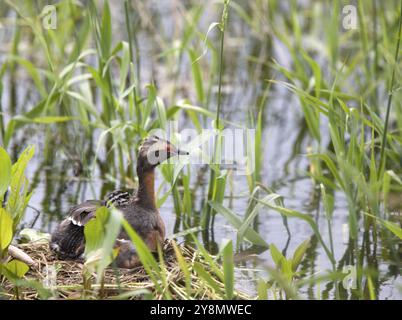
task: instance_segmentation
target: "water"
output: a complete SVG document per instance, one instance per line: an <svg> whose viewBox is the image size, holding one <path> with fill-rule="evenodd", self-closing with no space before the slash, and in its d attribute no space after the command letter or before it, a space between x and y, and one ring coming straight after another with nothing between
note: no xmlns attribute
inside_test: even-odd
<svg viewBox="0 0 402 320"><path fill-rule="evenodd" d="M107 191L120 186L97 165L93 178L89 180L75 175L74 171L81 162L88 167L92 162L85 163L85 154L93 152L96 144L84 140L77 123L70 127L68 136L70 145L65 145L65 141L54 129L46 129L41 125L27 125L13 137L11 148L14 159L27 144L36 144L35 155L28 169L28 177L34 184L34 192L22 226L36 228L50 232L67 213L70 206L85 200L102 198ZM264 117L264 159L262 171L262 183L284 196L285 206L311 215L317 223L325 242L329 243L326 220L313 183L306 173L308 169L307 148L312 142L302 121L302 116L297 98L278 86L273 86L266 102ZM272 56L283 65L292 66L291 57L278 39L262 39L233 13L229 25L225 50L224 95L223 111L225 119L245 124L248 119L246 109L255 107L264 90L264 80L271 78L270 70L262 65L250 63L250 56L256 56L264 60ZM335 256L339 269L353 250L359 250L366 266L378 271L378 299L401 299L401 276L387 248L382 246L385 241L374 241L372 235L363 233L362 225L356 249L345 238L345 227L348 223L348 206L344 195L337 191L332 229ZM174 69L156 57L161 53L160 37L155 30L162 32L165 39L176 39L184 23L176 18L181 17L176 5L183 10L182 4L169 5L158 1L152 1L148 4L154 14L138 34L141 57L141 80L143 85L152 81L157 84L159 94L164 100L166 105L172 104L172 92L174 85L171 80ZM289 257L300 243L313 235L311 227L299 219L288 219L291 237L289 238L280 215L270 209L262 209L259 215L257 226L259 234L269 243L273 243ZM257 277L267 278L266 266L274 266L269 250L260 252L243 244L235 255L237 287L254 294ZM36 104L39 98L26 74L21 70L17 75L18 87L7 74L3 79L2 105L7 107L4 115L6 124L11 116L10 105L12 101L11 90L16 88L16 98L15 113L23 112ZM232 182L232 190L227 187L225 204L242 217L247 206L249 191L245 177L236 177ZM319 275L330 269L331 265L322 247L312 238L312 245L302 266L307 275ZM191 81L191 65L188 58L184 56L177 81L175 99L185 98L195 102L196 96ZM217 248L224 239L236 240L236 232L223 217L217 215L213 232L206 246ZM310 299L334 297L334 290L328 282L302 287L302 295ZM166 225L168 236L175 233L176 218L171 197L159 208ZM197 27L205 34L210 23L220 19L213 6L208 6ZM114 39L125 39L124 19L113 19ZM206 194L206 186L202 186L194 200L197 211L202 204L202 194ZM123 7L116 3L112 5L112 17L124 17ZM326 145L329 138L324 118L321 125L322 145ZM350 290L343 290L343 298L355 298ZM9 42L11 35L0 28L0 34ZM163 182L159 169L157 175L157 187ZM168 191L168 186L164 185L159 196ZM5 53L1 52L0 61L4 59ZM203 58L210 59L210 52ZM194 172L201 167L193 166ZM210 104L214 109L215 100ZM98 131L93 141L97 141Z"/></svg>

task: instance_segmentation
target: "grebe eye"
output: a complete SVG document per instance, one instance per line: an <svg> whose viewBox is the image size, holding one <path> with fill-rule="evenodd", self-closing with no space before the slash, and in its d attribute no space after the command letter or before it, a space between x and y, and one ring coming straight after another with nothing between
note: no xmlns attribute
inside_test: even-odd
<svg viewBox="0 0 402 320"><path fill-rule="evenodd" d="M159 157L159 150L155 151L155 156L158 157Z"/></svg>

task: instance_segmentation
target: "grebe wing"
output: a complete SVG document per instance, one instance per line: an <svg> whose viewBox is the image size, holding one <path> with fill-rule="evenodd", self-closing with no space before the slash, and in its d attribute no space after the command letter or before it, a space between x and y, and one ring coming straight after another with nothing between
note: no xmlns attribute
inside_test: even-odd
<svg viewBox="0 0 402 320"><path fill-rule="evenodd" d="M72 207L69 212L69 216L68 218L74 225L83 226L91 219L94 217L97 209L102 206L105 205L105 201L93 200L88 200L78 205Z"/></svg>
<svg viewBox="0 0 402 320"><path fill-rule="evenodd" d="M102 206L110 207L113 206L117 208L124 206L128 204L130 200L130 193L120 190L116 190L107 194L105 197L105 200L101 201L97 200L88 200L78 205L72 207L70 210L68 219L74 224L80 226L84 226L88 221L94 217L97 209Z"/></svg>

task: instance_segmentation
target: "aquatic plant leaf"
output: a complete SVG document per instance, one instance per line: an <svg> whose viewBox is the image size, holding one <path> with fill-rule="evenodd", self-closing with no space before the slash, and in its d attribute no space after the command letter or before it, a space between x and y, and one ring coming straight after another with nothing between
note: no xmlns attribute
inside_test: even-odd
<svg viewBox="0 0 402 320"><path fill-rule="evenodd" d="M258 300L266 300L268 299L268 295L267 290L268 290L268 286L267 282L263 279L259 278L257 284L257 288Z"/></svg>
<svg viewBox="0 0 402 320"><path fill-rule="evenodd" d="M120 70L119 91L121 94L124 90L130 66L130 52L129 43L125 41L122 41L117 45L121 47L122 55L120 60L121 60L120 66L121 66ZM113 49L113 53L114 55L114 51Z"/></svg>
<svg viewBox="0 0 402 320"><path fill-rule="evenodd" d="M296 249L293 255L291 263L292 265L292 271L294 272L296 271L306 252L310 245L310 239L306 239L308 240L303 241Z"/></svg>
<svg viewBox="0 0 402 320"><path fill-rule="evenodd" d="M385 227L400 239L402 240L402 228L400 228L396 223L389 221L385 221L385 220L381 223L383 223Z"/></svg>
<svg viewBox="0 0 402 320"><path fill-rule="evenodd" d="M43 99L36 105L27 112L21 115L25 118L32 118L39 117L44 110L53 106L60 96L60 92L57 92ZM26 122L16 120L14 117L9 122L5 131L4 138L4 146L8 146L9 142L15 131L25 125Z"/></svg>
<svg viewBox="0 0 402 320"><path fill-rule="evenodd" d="M1 146L0 149L0 208L3 201L4 195L7 190L11 180L11 160L7 152Z"/></svg>
<svg viewBox="0 0 402 320"><path fill-rule="evenodd" d="M320 187L321 193L322 195L325 212L326 216L328 220L332 219L332 216L334 208L334 196L331 194L327 194L325 187L321 182Z"/></svg>
<svg viewBox="0 0 402 320"><path fill-rule="evenodd" d="M102 119L99 114L99 113L91 100L88 99L79 93L78 92L70 91L66 91L66 94L71 97L82 103L81 106L92 115L96 118L97 124L98 126L103 125L103 123Z"/></svg>
<svg viewBox="0 0 402 320"><path fill-rule="evenodd" d="M312 217L306 214L301 213L295 210L290 209L267 202L261 200L257 200L260 202L286 216L295 217L301 219L305 221L309 224L317 238L323 247L326 253L332 264L334 264L335 260L331 252L326 245L321 236L321 234L319 230L317 225Z"/></svg>
<svg viewBox="0 0 402 320"><path fill-rule="evenodd" d="M25 263L15 259L13 260L12 260L5 265L5 268L16 278L22 278L29 270L29 266L25 264Z"/></svg>
<svg viewBox="0 0 402 320"><path fill-rule="evenodd" d="M196 59L192 62L193 64L197 62L204 56L207 54L207 42L209 33L215 28L218 27L220 27L221 24L219 22L215 22L210 24L206 34L205 37L204 42L204 46L202 54Z"/></svg>
<svg viewBox="0 0 402 320"><path fill-rule="evenodd" d="M13 55L9 55L8 57L9 61L14 61L16 62L26 69L26 70L31 77L35 85L35 87L43 98L47 96L47 92L39 73L39 68L35 68L37 67L30 61L19 56Z"/></svg>
<svg viewBox="0 0 402 320"><path fill-rule="evenodd" d="M106 231L105 227L110 215L109 210L105 207L101 207L96 210L95 215L97 219L92 219L86 224L84 229L85 241L85 255L102 247L102 245L105 235Z"/></svg>
<svg viewBox="0 0 402 320"><path fill-rule="evenodd" d="M0 254L1 256L1 252L5 250L11 242L13 237L13 220L11 216L4 208L0 208Z"/></svg>
<svg viewBox="0 0 402 320"><path fill-rule="evenodd" d="M333 160L326 154L310 154L307 156L317 158L323 161L324 161L328 168L331 172L335 179L339 184L343 191L344 190L345 190L344 180L342 178L339 172L339 170Z"/></svg>
<svg viewBox="0 0 402 320"><path fill-rule="evenodd" d="M259 203L256 204L253 209L243 222L239 229L238 230L238 235L240 241L243 237L246 231L254 220L257 215L258 215L259 211L263 205ZM275 201L276 199L280 198L280 196L276 194L270 194L264 198L264 201L270 202L271 201Z"/></svg>
<svg viewBox="0 0 402 320"><path fill-rule="evenodd" d="M329 105L321 100L301 89L292 84L283 81L273 80L267 80L270 82L283 85L286 88L294 93L298 95L301 100L304 101L310 106L317 109L318 110L326 116L328 116L328 110L330 109Z"/></svg>
<svg viewBox="0 0 402 320"><path fill-rule="evenodd" d="M384 226L395 235L400 239L402 240L402 228L399 227L396 223L389 221L385 220L370 214L366 212L363 213L365 214L373 218L374 218Z"/></svg>
<svg viewBox="0 0 402 320"><path fill-rule="evenodd" d="M160 97L156 96L155 105L156 105L156 109L158 114L159 126L162 129L166 129L167 125L167 121L166 108L164 104L162 99ZM155 88L152 89L155 90Z"/></svg>
<svg viewBox="0 0 402 320"><path fill-rule="evenodd" d="M109 56L112 40L111 15L108 0L104 1L102 20L101 29L101 40L100 38L102 49L102 53L104 58Z"/></svg>
<svg viewBox="0 0 402 320"><path fill-rule="evenodd" d="M394 180L399 184L402 185L402 181L396 174L393 170L387 170L387 174Z"/></svg>
<svg viewBox="0 0 402 320"><path fill-rule="evenodd" d="M59 78L64 78L65 76L70 74L70 72L76 69L86 66L86 64L78 61L80 60L86 56L89 55L94 55L96 54L96 50L92 49L85 49L87 50L83 50L75 61L65 66L59 74Z"/></svg>
<svg viewBox="0 0 402 320"><path fill-rule="evenodd" d="M195 105L190 104L185 102L178 102L173 106L169 108L167 112L167 116L169 119L173 117L175 113L182 109L188 112L191 111L204 115L210 118L214 118L215 117L214 113L208 110Z"/></svg>
<svg viewBox="0 0 402 320"><path fill-rule="evenodd" d="M97 280L99 283L100 277L99 277L103 272L103 271L114 259L117 256L118 250L114 248L115 242L120 230L121 226L122 213L118 210L114 208L110 208L110 214L105 227L106 230L102 244L103 253L97 267L97 272L98 276Z"/></svg>
<svg viewBox="0 0 402 320"><path fill-rule="evenodd" d="M263 112L264 108L260 106L260 109L258 113L257 120L255 138L254 149L255 157L254 162L255 160L254 170L255 168L253 175L249 176L254 178L254 180L252 184L249 183L250 187L250 190L255 186L256 182L261 180L261 170L263 162L263 154L264 147L262 141L263 132L264 128L263 123ZM264 93L264 99L261 101L265 101L268 90L267 89ZM268 88L270 87L269 85Z"/></svg>
<svg viewBox="0 0 402 320"><path fill-rule="evenodd" d="M109 209L105 207L99 207L96 212L96 218L90 220L85 226L84 232L86 241L85 254L86 261L85 262L85 267L87 272L91 273L96 271L97 276L95 282L100 283L102 279L104 269L114 260L118 253L118 249L113 248L120 229L122 216L119 210L113 208Z"/></svg>
<svg viewBox="0 0 402 320"><path fill-rule="evenodd" d="M225 207L219 203L212 201L209 202L209 203L215 211L223 215L232 226L239 230L242 225L240 218L238 218L234 212L229 209ZM245 230L244 234L244 238L245 238L253 244L256 245L260 246L267 247L269 246L263 238L255 231L249 227Z"/></svg>
<svg viewBox="0 0 402 320"><path fill-rule="evenodd" d="M22 218L24 212L32 194L27 194L28 190L28 180L25 175L25 171L29 161L33 157L34 151L34 146L29 146L22 152L17 162L12 165L12 171L10 187L11 191L7 202L6 209L12 216L13 220L13 229L15 229Z"/></svg>
<svg viewBox="0 0 402 320"><path fill-rule="evenodd" d="M100 87L101 91L106 92L108 92L108 85L106 81L100 74L96 69L91 66L88 65L87 67L88 71L92 74L92 77L98 87Z"/></svg>
<svg viewBox="0 0 402 320"><path fill-rule="evenodd" d="M233 248L233 244L231 240L229 240L224 244L222 249L223 263L224 280L226 297L228 299L232 299L234 294L234 281L235 283L234 274L234 265Z"/></svg>
<svg viewBox="0 0 402 320"><path fill-rule="evenodd" d="M203 103L205 98L203 83L202 73L199 61L198 62L197 57L195 51L195 50L191 49L188 49L188 53L191 61L194 61L191 65L193 79L194 81L197 97L199 103Z"/></svg>
<svg viewBox="0 0 402 320"><path fill-rule="evenodd" d="M147 129L149 124L150 124L150 116L152 112L153 108L156 104L156 98L157 98L156 94L156 90L154 86L152 85L147 85L146 87L148 91L148 95L145 107L142 111L141 119L142 121L142 127L146 129Z"/></svg>
<svg viewBox="0 0 402 320"><path fill-rule="evenodd" d="M320 97L321 87L322 77L320 65L313 59L312 59L308 53L303 50L302 49L302 54L304 59L308 62L313 72L314 76L315 95L318 99Z"/></svg>
<svg viewBox="0 0 402 320"><path fill-rule="evenodd" d="M273 243L269 245L269 249L270 249L271 256L275 264L278 268L281 268L283 263L286 259L275 245Z"/></svg>
<svg viewBox="0 0 402 320"><path fill-rule="evenodd" d="M78 118L66 116L47 116L32 118L28 118L24 116L18 116L14 117L14 120L21 122L29 123L46 124L56 123L65 122L73 120L78 120Z"/></svg>

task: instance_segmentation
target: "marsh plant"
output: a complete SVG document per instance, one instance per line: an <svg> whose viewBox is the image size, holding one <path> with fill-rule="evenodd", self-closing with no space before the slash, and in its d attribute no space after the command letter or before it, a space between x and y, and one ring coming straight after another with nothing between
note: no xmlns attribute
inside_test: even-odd
<svg viewBox="0 0 402 320"><path fill-rule="evenodd" d="M5 1L0 3L0 85L0 251L2 283L11 282L13 291L3 293L9 298L21 297L21 287L38 291L35 298L66 297L105 298L113 291L115 298L216 299L250 298L267 299L400 299L402 156L401 61L400 50L402 11L400 1L281 1L277 0L171 1L170 5L160 2L122 1ZM98 209L95 219L85 227L85 260L76 284L66 286L32 281L28 265L8 255L10 242L16 244L20 229L30 226L48 233L64 217L71 205L88 198L101 198L114 188L133 189L139 184L134 171L139 146L143 138L156 133L189 150L191 154L185 161L165 162L158 170L157 204L167 222L171 252L177 268L172 268L161 249L154 255L116 209L103 207ZM108 283L111 272L120 272L114 265L116 251L113 245L120 228L124 228L137 249L148 282Z"/></svg>

